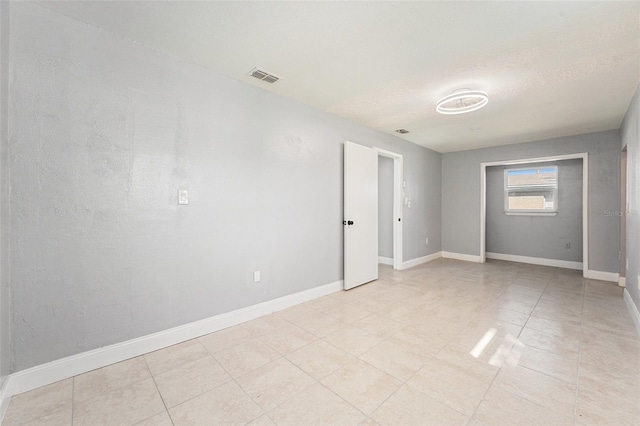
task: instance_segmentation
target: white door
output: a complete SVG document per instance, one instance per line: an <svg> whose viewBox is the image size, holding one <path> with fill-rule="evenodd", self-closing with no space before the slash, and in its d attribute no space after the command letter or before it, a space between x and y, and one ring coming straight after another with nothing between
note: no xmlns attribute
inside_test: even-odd
<svg viewBox="0 0 640 426"><path fill-rule="evenodd" d="M345 142L344 149L344 288L347 290L378 278L378 153L375 149L349 142Z"/></svg>

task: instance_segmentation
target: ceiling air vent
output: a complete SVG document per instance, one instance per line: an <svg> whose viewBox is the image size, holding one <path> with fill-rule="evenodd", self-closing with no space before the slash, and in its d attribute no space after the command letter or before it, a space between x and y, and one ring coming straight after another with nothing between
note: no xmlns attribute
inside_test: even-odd
<svg viewBox="0 0 640 426"><path fill-rule="evenodd" d="M409 131L403 128L395 130L397 133L401 134L405 134L409 133Z"/></svg>
<svg viewBox="0 0 640 426"><path fill-rule="evenodd" d="M276 82L280 79L278 77L258 68L254 68L254 69L250 71L249 75L263 81L271 84Z"/></svg>

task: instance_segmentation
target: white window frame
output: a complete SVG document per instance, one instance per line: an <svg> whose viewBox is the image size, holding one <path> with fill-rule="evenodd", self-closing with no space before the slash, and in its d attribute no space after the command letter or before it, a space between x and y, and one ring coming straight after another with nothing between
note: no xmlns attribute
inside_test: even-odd
<svg viewBox="0 0 640 426"><path fill-rule="evenodd" d="M558 209L558 165L551 165L549 166L542 166L538 167L534 166L504 169L504 211L506 215L537 216L553 216L557 215ZM538 169L554 169L556 176L556 182L554 186L545 186L531 187L530 189L522 188L517 189L508 187L508 173L513 171L534 170ZM553 208L537 209L509 209L509 196L511 193L518 192L524 193L529 192L546 192L548 191L552 191L551 199L553 203Z"/></svg>

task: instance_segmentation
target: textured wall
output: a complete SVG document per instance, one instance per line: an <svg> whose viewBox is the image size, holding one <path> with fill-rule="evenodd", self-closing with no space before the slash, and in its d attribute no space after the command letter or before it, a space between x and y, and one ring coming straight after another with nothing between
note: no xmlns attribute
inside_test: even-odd
<svg viewBox="0 0 640 426"><path fill-rule="evenodd" d="M626 255L629 260L629 268L626 275L626 288L639 311L640 309L640 194L640 86L639 84L621 126L621 133L622 147L627 146L627 200L629 207L626 218Z"/></svg>
<svg viewBox="0 0 640 426"><path fill-rule="evenodd" d="M487 167L486 230L486 251L490 252L578 262L582 262L582 160L565 160L551 163L536 163L531 167L541 167L547 165L558 165L558 213L554 216L533 216L505 215L504 210L504 169L528 167L529 165ZM565 248L565 242L570 242L570 249Z"/></svg>
<svg viewBox="0 0 640 426"><path fill-rule="evenodd" d="M619 245L619 221L617 217L606 213L619 210L620 198L619 190L620 156L620 135L618 129L604 132L586 134L534 142L444 154L442 158L442 246L445 251L474 255L480 255L480 163L485 162L531 158L585 152L589 153L589 265L590 270L618 273L619 269L618 259Z"/></svg>
<svg viewBox="0 0 640 426"><path fill-rule="evenodd" d="M8 1L0 1L0 384L10 372L11 316L9 265L9 228L10 224L9 191L8 142L8 115L9 57L10 13Z"/></svg>
<svg viewBox="0 0 640 426"><path fill-rule="evenodd" d="M12 4L10 127L12 202L13 371L222 313L342 279L342 143L346 140L390 150L405 156L405 179L414 204L404 212L404 260L440 251L440 154L244 84L30 4ZM189 189L190 205L177 206L177 188ZM262 282L257 285L252 282L252 270L262 271ZM428 249L423 242L426 235L432 239Z"/></svg>
<svg viewBox="0 0 640 426"><path fill-rule="evenodd" d="M378 235L379 245L378 243L379 256L389 258L393 258L393 227L394 223L393 214L393 195L394 173L394 160L387 157L379 156L378 179Z"/></svg>

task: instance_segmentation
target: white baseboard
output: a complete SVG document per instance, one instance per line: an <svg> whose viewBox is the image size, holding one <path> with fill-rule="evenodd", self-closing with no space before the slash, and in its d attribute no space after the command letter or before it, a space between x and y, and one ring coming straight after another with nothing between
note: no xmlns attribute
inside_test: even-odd
<svg viewBox="0 0 640 426"><path fill-rule="evenodd" d="M409 260L402 263L402 270L406 269L422 264L438 259L442 257L442 252L438 252L425 256Z"/></svg>
<svg viewBox="0 0 640 426"><path fill-rule="evenodd" d="M618 283L619 286L625 288L626 286L626 277L620 277Z"/></svg>
<svg viewBox="0 0 640 426"><path fill-rule="evenodd" d="M602 271L587 270L585 274L584 273L585 278L603 281L606 281L618 283L619 281L619 273L615 273Z"/></svg>
<svg viewBox="0 0 640 426"><path fill-rule="evenodd" d="M3 420L8 408L10 400L12 395L9 392L10 381L11 377L7 376L3 382L0 388L0 422Z"/></svg>
<svg viewBox="0 0 640 426"><path fill-rule="evenodd" d="M486 254L486 258L507 261L530 264L563 268L570 269L583 270L583 262L577 262L560 260L525 256L507 254L488 252Z"/></svg>
<svg viewBox="0 0 640 426"><path fill-rule="evenodd" d="M378 263L380 264L389 265L393 266L393 258L391 258L379 256L378 259Z"/></svg>
<svg viewBox="0 0 640 426"><path fill-rule="evenodd" d="M443 251L442 252L442 257L444 258L453 259L472 262L479 263L481 263L481 257L478 255L473 255L458 253Z"/></svg>
<svg viewBox="0 0 640 426"><path fill-rule="evenodd" d="M625 287L624 294L624 300L626 304L635 326L638 335L640 336L640 312L635 304L632 299L627 289Z"/></svg>
<svg viewBox="0 0 640 426"><path fill-rule="evenodd" d="M266 315L280 310L339 291L343 289L343 280L331 283L226 313L123 342L60 359L11 374L0 391L7 402L11 396L25 392L80 374L173 345Z"/></svg>

